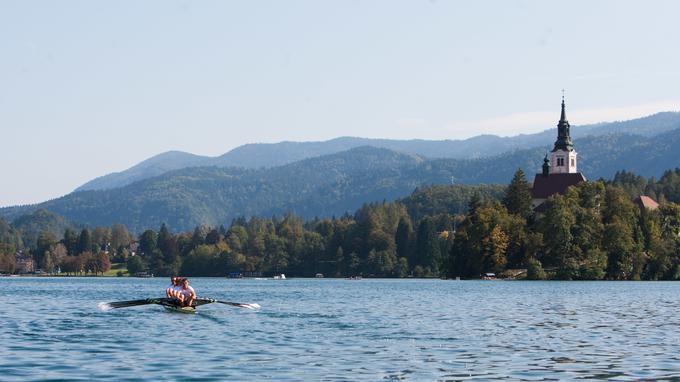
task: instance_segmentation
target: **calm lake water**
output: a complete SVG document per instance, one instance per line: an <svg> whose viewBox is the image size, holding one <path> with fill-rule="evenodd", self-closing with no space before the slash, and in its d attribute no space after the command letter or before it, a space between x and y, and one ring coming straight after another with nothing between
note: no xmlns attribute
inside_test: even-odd
<svg viewBox="0 0 680 382"><path fill-rule="evenodd" d="M98 302L162 296L167 279L73 278L1 278L0 288L4 304L0 312L0 381L113 379L129 381L314 380L465 380L470 379L553 380L614 378L618 380L660 379L680 379L680 283L652 282L529 282L410 280L233 280L197 277L191 281L200 296L261 304L260 312L214 304L203 306L196 315L172 313L153 305L101 311Z"/></svg>

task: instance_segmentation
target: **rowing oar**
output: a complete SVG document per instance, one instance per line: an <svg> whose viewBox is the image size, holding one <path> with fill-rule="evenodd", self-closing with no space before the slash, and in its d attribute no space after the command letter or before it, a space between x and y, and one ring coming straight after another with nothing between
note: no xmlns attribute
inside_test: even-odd
<svg viewBox="0 0 680 382"><path fill-rule="evenodd" d="M260 304L254 303L242 303L226 301L222 301L214 299L208 298L202 298L200 299L196 299L196 304L218 303L232 306L236 307L245 308L253 310L257 310L261 308Z"/></svg>
<svg viewBox="0 0 680 382"><path fill-rule="evenodd" d="M114 308L120 308L136 306L152 304L161 304L161 299L154 299L149 298L145 299L135 300L112 302L99 304L103 307Z"/></svg>

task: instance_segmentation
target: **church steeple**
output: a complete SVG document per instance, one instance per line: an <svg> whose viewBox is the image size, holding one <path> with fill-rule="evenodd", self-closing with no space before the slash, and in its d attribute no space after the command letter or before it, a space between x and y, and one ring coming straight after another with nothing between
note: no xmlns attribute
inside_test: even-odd
<svg viewBox="0 0 680 382"><path fill-rule="evenodd" d="M550 174L561 173L577 173L577 167L576 158L577 154L574 149L570 134L570 125L566 117L565 103L563 92L561 107L561 114L560 119L557 125L558 129L558 135L551 153L551 157L549 170Z"/></svg>
<svg viewBox="0 0 680 382"><path fill-rule="evenodd" d="M554 147L553 152L558 150L569 151L573 151L573 144L571 140L570 133L570 125L566 117L564 94L562 98L561 111L561 116L557 126L558 128L558 136Z"/></svg>

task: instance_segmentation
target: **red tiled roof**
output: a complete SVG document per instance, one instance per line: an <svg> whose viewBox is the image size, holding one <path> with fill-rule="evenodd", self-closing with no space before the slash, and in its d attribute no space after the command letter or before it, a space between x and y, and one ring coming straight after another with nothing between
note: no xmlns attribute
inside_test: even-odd
<svg viewBox="0 0 680 382"><path fill-rule="evenodd" d="M643 195L639 195L635 200L636 203L642 208L644 208L650 210L656 210L659 206L659 204L651 198L647 196Z"/></svg>
<svg viewBox="0 0 680 382"><path fill-rule="evenodd" d="M557 193L562 194L565 192L568 187L586 181L585 177L580 173L566 173L562 174L549 174L547 177L542 174L536 174L533 185L532 192L532 197L535 199L546 199L550 196Z"/></svg>

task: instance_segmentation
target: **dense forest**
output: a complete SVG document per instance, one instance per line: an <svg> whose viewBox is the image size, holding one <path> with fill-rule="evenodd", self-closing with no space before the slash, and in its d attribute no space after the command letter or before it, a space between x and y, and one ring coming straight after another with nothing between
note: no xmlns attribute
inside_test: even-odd
<svg viewBox="0 0 680 382"><path fill-rule="evenodd" d="M79 229L66 228L60 238L47 228L38 234L34 244L27 246L20 229L0 219L0 271L14 271L15 252L20 249L47 273L58 269L68 274L105 272L113 263L125 263L131 273L147 271L156 275L223 276L230 272L285 273L290 276L309 277L321 272L328 277L364 276L383 277L453 277L476 278L484 273L517 274L526 269L526 277L533 279L680 279L680 169L665 172L659 179L647 179L628 172L618 172L611 181L586 182L570 188L565 194L550 197L541 213L534 213L531 208L530 186L523 172L518 170L508 187L490 186L432 186L419 188L409 197L395 201L366 204L354 213L332 218L305 220L292 214L269 218L236 218L226 227L197 226L193 231L172 233L164 223L158 230L146 230L135 237L122 225ZM633 202L641 193L652 196L661 202L660 208L648 211Z"/></svg>

